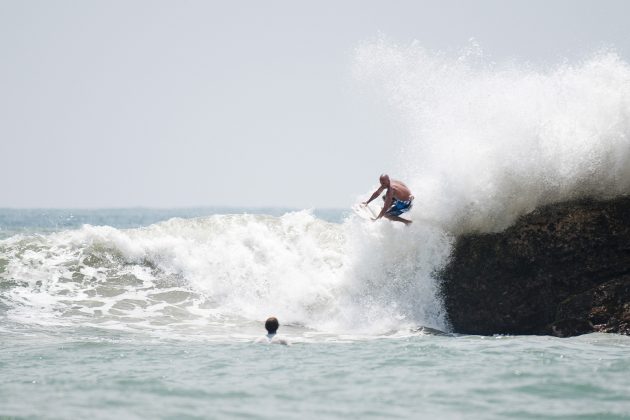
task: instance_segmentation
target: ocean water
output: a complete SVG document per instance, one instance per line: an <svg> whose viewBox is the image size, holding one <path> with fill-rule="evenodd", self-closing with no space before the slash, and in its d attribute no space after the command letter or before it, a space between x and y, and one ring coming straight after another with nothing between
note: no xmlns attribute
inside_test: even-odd
<svg viewBox="0 0 630 420"><path fill-rule="evenodd" d="M460 336L451 330L435 273L447 263L457 235L469 232L497 232L539 205L582 197L609 197L630 193L630 66L613 51L600 51L576 62L540 68L524 63L495 63L475 44L456 52L429 52L416 42L405 46L380 38L358 46L355 58L355 78L389 110L408 136L399 147L396 170L382 169L410 186L416 198L408 227L398 223L364 221L346 210L236 209L0 210L0 417L13 418L556 418L630 418L630 337L595 334L565 339L533 336ZM280 333L292 343L291 347L253 344L264 333L263 320L272 315L280 318Z"/></svg>
<svg viewBox="0 0 630 420"><path fill-rule="evenodd" d="M533 336L462 336L451 333L430 276L416 275L411 283L397 277L425 271L420 253L413 255L414 265L392 273L382 259L365 268L366 260L350 260L347 254L368 252L361 244L367 240L387 242L385 235L408 235L411 229L386 223L375 224L352 217L344 211L329 211L319 218L307 210L274 215L247 212L190 216L204 210L153 211L149 209L85 211L54 210L55 220L81 220L83 224L51 226L49 211L2 210L0 220L3 231L19 232L0 240L0 418L347 418L630 418L630 336L595 334L565 339ZM280 317L280 332L292 346L254 344L254 340L264 334L263 321L269 314ZM443 258L450 244L447 234L424 263ZM418 226L413 234L439 235L430 228ZM365 259L386 252L387 245ZM131 227L147 220L153 224Z"/></svg>

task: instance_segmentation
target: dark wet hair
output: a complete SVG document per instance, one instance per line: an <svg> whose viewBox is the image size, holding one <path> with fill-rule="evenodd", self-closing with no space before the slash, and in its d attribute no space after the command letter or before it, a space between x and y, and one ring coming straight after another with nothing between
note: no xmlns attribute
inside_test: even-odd
<svg viewBox="0 0 630 420"><path fill-rule="evenodd" d="M265 323L265 327L269 334L277 333L276 332L279 326L279 323L276 317L271 317L267 319Z"/></svg>

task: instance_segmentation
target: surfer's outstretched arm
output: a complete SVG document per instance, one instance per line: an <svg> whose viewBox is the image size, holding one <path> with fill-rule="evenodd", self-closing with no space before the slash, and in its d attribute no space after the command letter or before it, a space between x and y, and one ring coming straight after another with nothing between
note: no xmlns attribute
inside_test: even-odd
<svg viewBox="0 0 630 420"><path fill-rule="evenodd" d="M385 188L386 187L380 186L372 195L368 200L362 203L363 205L367 205L368 204L380 195Z"/></svg>

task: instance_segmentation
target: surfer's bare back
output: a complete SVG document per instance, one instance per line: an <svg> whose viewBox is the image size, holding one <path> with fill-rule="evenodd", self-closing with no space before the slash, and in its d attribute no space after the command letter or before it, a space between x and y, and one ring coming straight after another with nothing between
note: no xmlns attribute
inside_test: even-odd
<svg viewBox="0 0 630 420"><path fill-rule="evenodd" d="M385 189L384 203L383 207L378 216L372 220L377 220L384 217L390 220L402 222L408 225L413 222L399 216L408 211L412 208L412 203L414 198L409 189L405 184L400 181L390 179L388 175L382 174L379 179L381 185L363 205L366 205L379 196Z"/></svg>

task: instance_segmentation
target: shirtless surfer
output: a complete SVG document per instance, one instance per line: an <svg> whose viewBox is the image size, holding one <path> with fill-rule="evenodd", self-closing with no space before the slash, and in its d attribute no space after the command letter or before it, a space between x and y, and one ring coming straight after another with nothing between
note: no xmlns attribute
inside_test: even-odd
<svg viewBox="0 0 630 420"><path fill-rule="evenodd" d="M414 198L409 189L405 184L400 181L390 179L388 175L382 174L380 177L380 186L367 201L361 204L366 205L379 196L385 189L384 204L382 209L377 217L372 220L377 220L384 217L390 220L402 222L407 225L413 222L399 216L408 211L412 208L412 203Z"/></svg>

